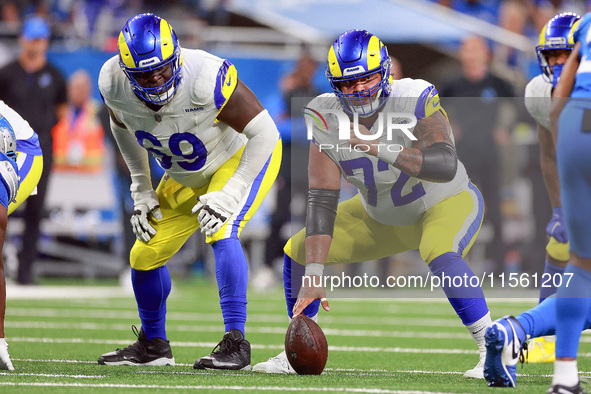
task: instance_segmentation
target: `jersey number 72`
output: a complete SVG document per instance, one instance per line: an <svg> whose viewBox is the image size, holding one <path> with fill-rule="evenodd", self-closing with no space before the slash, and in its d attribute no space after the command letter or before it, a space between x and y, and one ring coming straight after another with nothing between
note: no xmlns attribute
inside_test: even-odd
<svg viewBox="0 0 591 394"><path fill-rule="evenodd" d="M364 181L367 191L367 203L372 206L377 206L377 188L374 175L374 167L372 161L366 157L359 157L354 159L343 161L338 161L346 176L354 176L354 169L361 169L363 174ZM420 182L413 186L408 194L402 195L403 187L410 178L408 174L402 172L392 187L391 192L392 203L396 207L408 204L420 198L426 194L423 186ZM389 169L389 164L382 160L378 160L377 171L385 171Z"/></svg>

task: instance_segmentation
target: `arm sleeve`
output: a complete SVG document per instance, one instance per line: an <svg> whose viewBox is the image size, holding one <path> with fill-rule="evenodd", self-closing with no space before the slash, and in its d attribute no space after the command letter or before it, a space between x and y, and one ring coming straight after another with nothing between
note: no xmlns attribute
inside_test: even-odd
<svg viewBox="0 0 591 394"><path fill-rule="evenodd" d="M154 191L151 182L148 155L147 151L141 147L133 135L126 129L117 125L111 119L110 124L113 135L130 172L131 176L131 185L130 189L132 197L136 204L141 201L142 196Z"/></svg>
<svg viewBox="0 0 591 394"><path fill-rule="evenodd" d="M417 178L433 182L441 182L439 183L449 182L454 179L457 171L457 155L454 147L444 142L434 144L425 150L421 151L423 162Z"/></svg>
<svg viewBox="0 0 591 394"><path fill-rule="evenodd" d="M308 192L306 222L306 237L314 235L328 235L333 237L334 227L340 195L340 190L311 188Z"/></svg>
<svg viewBox="0 0 591 394"><path fill-rule="evenodd" d="M228 181L228 183L238 186L243 194L257 176L274 150L279 138L279 133L275 124L267 110L263 110L250 121L244 128L243 133L248 139L240 162L234 174Z"/></svg>

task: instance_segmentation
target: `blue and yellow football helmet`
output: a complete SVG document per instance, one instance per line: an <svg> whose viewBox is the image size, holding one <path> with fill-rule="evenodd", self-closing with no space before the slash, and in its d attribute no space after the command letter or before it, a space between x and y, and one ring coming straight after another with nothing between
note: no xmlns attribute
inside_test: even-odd
<svg viewBox="0 0 591 394"><path fill-rule="evenodd" d="M0 114L0 152L4 153L8 157L12 160L16 162L17 154L16 155L17 139L15 133L12 126L6 118Z"/></svg>
<svg viewBox="0 0 591 394"><path fill-rule="evenodd" d="M120 65L130 82L132 89L137 96L147 102L159 105L163 105L170 101L179 85L181 78L180 71L181 59L180 54L181 48L173 28L163 19L151 13L143 13L129 19L119 34L118 45ZM135 77L140 73L145 73L168 65L172 65L172 77L163 84L159 86L147 88L139 85Z"/></svg>
<svg viewBox="0 0 591 394"><path fill-rule="evenodd" d="M390 71L391 61L385 46L376 36L365 30L351 30L341 34L329 49L326 75L335 94L340 100L347 112L356 113L363 117L370 116L381 108L384 104L391 91ZM345 93L341 90L340 83L358 78L370 76L379 72L382 78L375 86L359 92ZM362 98L370 97L369 103L360 105ZM377 93L373 100L370 98Z"/></svg>
<svg viewBox="0 0 591 394"><path fill-rule="evenodd" d="M572 51L574 45L573 34L580 19L580 16L571 12L563 12L553 17L543 28L540 34L538 44L536 47L536 52L539 64L545 79L553 84L553 87L555 87L563 67L563 65L549 65L548 60L548 51L559 50L565 50Z"/></svg>

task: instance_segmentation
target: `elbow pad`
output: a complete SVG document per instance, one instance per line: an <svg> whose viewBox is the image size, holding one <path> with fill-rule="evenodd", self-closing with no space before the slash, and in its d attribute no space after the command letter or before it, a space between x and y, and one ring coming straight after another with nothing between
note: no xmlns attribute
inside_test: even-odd
<svg viewBox="0 0 591 394"><path fill-rule="evenodd" d="M306 221L306 237L320 234L333 236L334 226L340 194L340 190L326 189L310 189L308 192Z"/></svg>
<svg viewBox="0 0 591 394"><path fill-rule="evenodd" d="M417 176L417 178L433 182L439 182L441 183L448 182L454 179L457 171L457 154L453 146L445 142L441 142L433 145L421 152L423 161L420 172Z"/></svg>

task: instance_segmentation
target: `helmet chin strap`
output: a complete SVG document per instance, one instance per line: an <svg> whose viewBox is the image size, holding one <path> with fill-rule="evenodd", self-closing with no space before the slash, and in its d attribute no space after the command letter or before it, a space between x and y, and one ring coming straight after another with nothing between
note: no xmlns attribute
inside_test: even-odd
<svg viewBox="0 0 591 394"><path fill-rule="evenodd" d="M147 94L147 95L151 100L151 102L157 105L164 105L171 101L173 97L175 89L175 84L173 83L170 88L165 93L167 98L165 100L159 101L164 94L157 95L151 94Z"/></svg>

